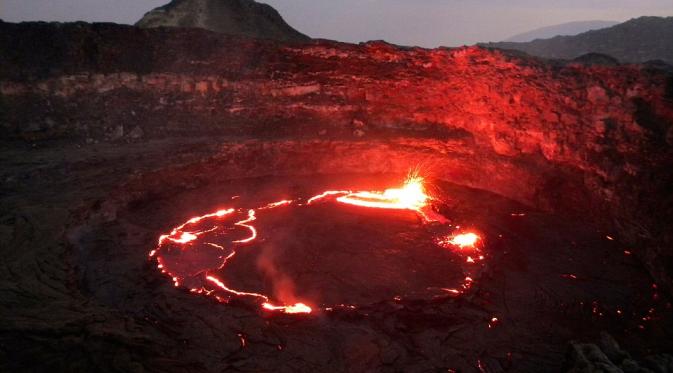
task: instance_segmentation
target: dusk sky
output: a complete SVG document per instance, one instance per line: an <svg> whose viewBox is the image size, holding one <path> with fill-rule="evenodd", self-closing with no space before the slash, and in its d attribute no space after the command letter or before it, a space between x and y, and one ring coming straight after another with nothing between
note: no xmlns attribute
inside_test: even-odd
<svg viewBox="0 0 673 373"><path fill-rule="evenodd" d="M592 20L606 20L623 21L643 15L673 16L673 0L425 0L264 0L279 11L290 25L310 36L352 42L383 39L396 44L435 47L440 45L453 46L488 41L499 41L516 34L540 27L573 21ZM0 0L0 18L12 22L39 20L50 21L74 21L134 23L147 11L168 2L168 0Z"/></svg>

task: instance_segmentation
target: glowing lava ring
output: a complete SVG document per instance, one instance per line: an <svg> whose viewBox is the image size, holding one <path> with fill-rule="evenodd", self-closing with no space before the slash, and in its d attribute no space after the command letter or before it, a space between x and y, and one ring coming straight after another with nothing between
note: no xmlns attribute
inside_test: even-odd
<svg viewBox="0 0 673 373"><path fill-rule="evenodd" d="M293 314L312 312L317 306L308 306L306 301L296 301L281 303L272 300L270 296L260 293L234 289L215 273L223 269L238 251L250 246L258 237L257 229L254 224L260 213L293 205L308 206L329 201L371 209L408 210L415 212L422 220L424 224L448 224L448 219L432 210L433 198L426 194L423 179L415 175L409 177L401 188L388 189L384 191L328 191L308 199L286 200L268 204L254 209L222 209L209 214L191 218L168 233L160 236L157 247L150 252L150 257L155 258L159 269L165 274L171 277L176 287L184 287L195 293L212 296L224 303L235 297L249 298L266 310ZM468 264L477 264L484 259L479 243L481 237L471 232L438 236L434 241L434 245L443 249L449 249L461 255ZM473 280L468 276L457 288L440 288L445 294L454 296L460 294L471 286Z"/></svg>

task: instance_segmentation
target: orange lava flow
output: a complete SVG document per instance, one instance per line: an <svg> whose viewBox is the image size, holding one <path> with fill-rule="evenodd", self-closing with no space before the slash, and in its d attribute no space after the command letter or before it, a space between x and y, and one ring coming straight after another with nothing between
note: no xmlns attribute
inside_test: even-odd
<svg viewBox="0 0 673 373"><path fill-rule="evenodd" d="M458 246L462 248L467 247L474 247L478 240L479 240L479 236L474 233L466 233L462 234L459 234L449 238L448 243Z"/></svg>
<svg viewBox="0 0 673 373"><path fill-rule="evenodd" d="M414 211L426 222L438 222L443 224L449 221L445 218L432 210L431 205L432 197L427 194L425 188L423 178L415 174L411 174L407 179L401 188L394 188L388 189L382 192L372 191L347 192L335 191L329 191L313 198L309 203L316 199L325 198L326 196L343 194L335 200L341 203L370 208L408 210Z"/></svg>
<svg viewBox="0 0 673 373"><path fill-rule="evenodd" d="M213 271L223 269L229 260L235 256L237 251L258 239L258 232L254 224L257 219L257 213L296 204L302 207L301 199L270 203L253 209L221 209L216 212L192 218L158 238L158 246L150 252L149 256L156 259L158 268L173 280L175 286L188 286L191 292L213 296L220 301L227 303L228 299L215 294L215 290L226 293L228 297L250 297L265 311L278 312L289 314L307 314L313 312L313 308L302 301L291 304L274 304L269 296L259 293L237 290L230 287L220 278L214 275ZM327 191L306 200L306 206L319 202L330 201L366 208L408 210L414 211L427 223L431 222L448 223L447 219L432 210L433 198L426 193L423 178L417 175L410 175L402 187L388 189L384 191ZM477 245L480 239L476 234L469 232L437 239L437 246L446 248L473 249L465 261L472 263L485 259ZM242 228L248 231L247 237L230 241L229 245L221 245L209 242L209 237L221 237L239 233L234 227ZM470 287L472 279L467 276L462 290L452 289L443 289L450 294L459 294ZM182 261L184 252L195 249L195 260ZM217 265L209 263L212 259L218 261ZM230 221L238 216L239 221Z"/></svg>
<svg viewBox="0 0 673 373"><path fill-rule="evenodd" d="M278 311L289 314L306 313L312 313L312 308L302 303L297 303L293 305L283 306L276 306L270 303L268 297L262 294L237 291L233 289L228 288L221 280L216 277L211 275L206 277L206 279L225 291L240 296L250 296L262 299L265 302L261 305L265 310Z"/></svg>
<svg viewBox="0 0 673 373"><path fill-rule="evenodd" d="M372 208L397 209L405 209L418 211L427 206L430 198L425 192L423 183L423 179L417 176L411 176L405 183L402 188L387 189L383 193L379 192L357 192L348 194L337 198L337 201L348 204Z"/></svg>
<svg viewBox="0 0 673 373"><path fill-rule="evenodd" d="M478 244L480 243L481 237L475 233L471 232L467 232L465 233L461 233L441 238L436 241L438 245L448 249L455 249L459 252L466 254L466 262L470 264L475 264L484 260L485 258Z"/></svg>
<svg viewBox="0 0 673 373"><path fill-rule="evenodd" d="M262 307L267 310L274 311L279 311L290 314L307 313L312 313L312 308L302 303L297 303L293 305L289 306L275 306L269 303L264 303Z"/></svg>

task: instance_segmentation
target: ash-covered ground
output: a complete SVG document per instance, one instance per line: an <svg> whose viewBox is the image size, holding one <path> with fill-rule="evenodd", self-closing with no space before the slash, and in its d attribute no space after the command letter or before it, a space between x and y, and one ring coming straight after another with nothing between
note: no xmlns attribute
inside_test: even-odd
<svg viewBox="0 0 673 373"><path fill-rule="evenodd" d="M372 371L555 371L599 357L598 347L570 343L574 341L597 342L615 365L634 364L603 332L610 333L641 366L667 366L671 358L660 354L673 349L671 303L625 246L580 218L543 213L491 193L435 181L445 203L443 212L454 222L478 228L484 238L487 257L468 291L457 297L394 300L375 286L381 278L405 279L403 262L409 261L408 270L421 272L425 266L435 279L444 265L450 280L464 264L431 262L413 255L414 243L390 240L393 255L403 255L389 268L377 256L381 248L364 239L364 244L314 217L309 223L318 236L302 232L311 245L291 245L292 257L275 257L292 276L303 263L318 269L307 276L321 282L315 289L337 289L343 280L347 286L334 301L353 299L359 307L297 315L272 314L235 298L227 305L175 286L148 257L160 234L191 217L233 203L241 204L280 199L348 185L388 186L401 175L384 174L289 176L238 178L234 175L220 175L210 180L194 171L192 184L173 170L179 165L199 164L220 150L220 142L212 139L150 141L142 144L44 145L5 144L0 154L2 170L2 290L0 347L3 368L15 371ZM357 218L365 226L373 221L370 212L346 211L347 220ZM331 248L351 251L352 257L319 252ZM326 270L344 274L343 279L319 277ZM419 224L415 217L396 216L393 221ZM381 220L369 227L381 235ZM352 285L362 281L362 292L354 292ZM369 272L349 270L355 265L368 268ZM287 216L288 224L298 218Z"/></svg>

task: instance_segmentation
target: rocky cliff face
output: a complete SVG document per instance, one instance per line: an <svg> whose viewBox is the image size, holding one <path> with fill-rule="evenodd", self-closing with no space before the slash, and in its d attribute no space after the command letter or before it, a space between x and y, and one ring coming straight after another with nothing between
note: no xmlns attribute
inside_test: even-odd
<svg viewBox="0 0 673 373"><path fill-rule="evenodd" d="M169 4L155 9L147 13L136 25L143 28L164 27L200 28L231 35L237 35L285 41L305 41L310 39L287 24L276 10L267 4L258 3L252 0L172 0Z"/></svg>
<svg viewBox="0 0 673 373"><path fill-rule="evenodd" d="M597 53L609 55L625 63L640 63L657 60L673 65L673 17L641 17L608 28L586 32L575 36L558 36L548 39L541 39L528 42L505 42L484 44L484 46L523 51L531 55L547 58L568 59L573 59L589 53Z"/></svg>

